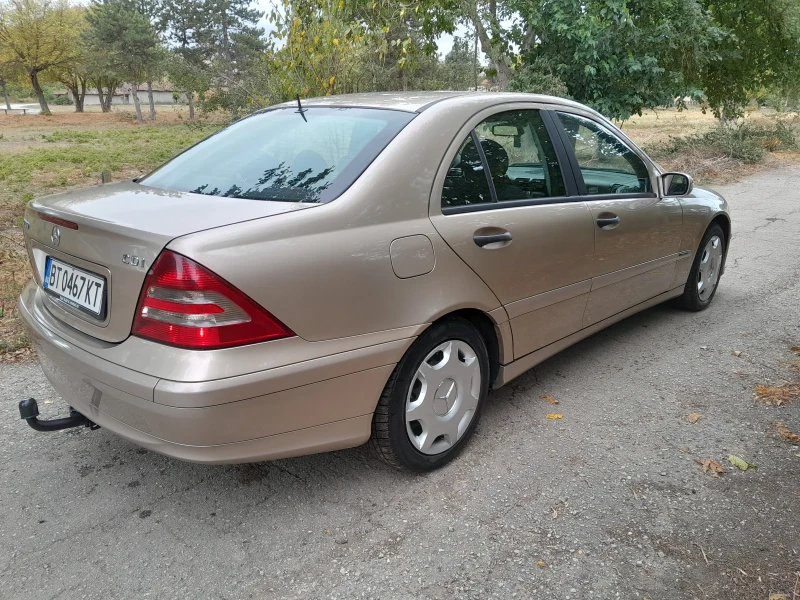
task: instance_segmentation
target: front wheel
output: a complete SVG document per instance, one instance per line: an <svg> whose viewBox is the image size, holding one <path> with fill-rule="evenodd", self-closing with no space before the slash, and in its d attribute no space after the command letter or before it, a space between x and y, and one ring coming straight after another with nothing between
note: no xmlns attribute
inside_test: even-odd
<svg viewBox="0 0 800 600"><path fill-rule="evenodd" d="M460 318L453 318L434 324L415 341L396 367L386 386L378 404L373 420L371 445L379 457L393 467L421 471L429 471L440 467L454 458L472 434L479 419L489 386L489 365L487 349L482 337L468 321Z"/></svg>
<svg viewBox="0 0 800 600"><path fill-rule="evenodd" d="M709 306L716 292L725 255L725 237L722 229L716 222L708 229L703 237L693 263L680 303L683 308L690 311L701 311Z"/></svg>

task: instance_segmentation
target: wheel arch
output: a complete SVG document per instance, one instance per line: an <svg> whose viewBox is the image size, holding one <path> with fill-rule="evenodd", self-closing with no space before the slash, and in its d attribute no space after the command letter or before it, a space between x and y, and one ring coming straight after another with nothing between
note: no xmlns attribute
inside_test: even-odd
<svg viewBox="0 0 800 600"><path fill-rule="evenodd" d="M729 216L724 213L719 213L712 219L706 229L706 231L715 224L718 224L722 228L725 239L725 252L723 259L720 275L724 274L728 251L730 247L730 241L732 233L731 230L731 222Z"/></svg>
<svg viewBox="0 0 800 600"><path fill-rule="evenodd" d="M500 326L484 311L474 308L462 308L450 312L436 319L434 323L453 318L461 318L469 322L480 334L486 344L490 367L490 384L493 384L497 377L501 363L504 357L503 348L505 340L503 338L504 333L500 331Z"/></svg>

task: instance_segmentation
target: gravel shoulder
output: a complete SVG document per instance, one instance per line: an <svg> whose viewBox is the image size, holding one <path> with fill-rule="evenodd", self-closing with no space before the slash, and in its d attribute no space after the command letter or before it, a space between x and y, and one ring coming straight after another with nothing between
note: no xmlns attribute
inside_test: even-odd
<svg viewBox="0 0 800 600"><path fill-rule="evenodd" d="M270 463L236 466L199 466L179 462L140 449L104 431L71 430L47 435L29 430L18 418L16 402L35 395L50 415L63 407L36 363L0 364L0 598L359 598L535 598L765 599L772 593L800 598L800 448L777 435L778 423L800 435L800 400L777 408L753 397L756 386L800 382L800 357L790 349L800 344L800 167L786 167L719 188L731 204L735 231L726 271L712 307L695 315L662 305L625 320L559 354L492 395L475 437L458 461L427 476L411 476L383 468L364 448ZM694 459L719 461L727 472L712 478ZM757 470L738 471L725 460L731 453L759 466ZM703 415L694 425L686 419L691 412ZM560 421L544 418L552 412L564 414ZM544 394L561 402L551 407Z"/></svg>

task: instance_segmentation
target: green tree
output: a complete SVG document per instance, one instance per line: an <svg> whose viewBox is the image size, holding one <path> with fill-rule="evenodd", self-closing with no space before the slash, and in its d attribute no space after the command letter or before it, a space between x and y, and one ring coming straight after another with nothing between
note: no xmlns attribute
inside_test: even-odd
<svg viewBox="0 0 800 600"><path fill-rule="evenodd" d="M0 44L16 66L24 71L37 97L43 114L50 114L40 79L45 72L52 69L62 68L75 62L79 57L79 46L76 42L75 32L80 30L81 10L70 6L66 0L9 0L6 4L0 6Z"/></svg>
<svg viewBox="0 0 800 600"><path fill-rule="evenodd" d="M7 86L12 83L17 82L24 79L24 72L20 67L16 60L16 55L11 52L10 48L0 43L0 91L2 91L3 99L7 109L11 109Z"/></svg>
<svg viewBox="0 0 800 600"><path fill-rule="evenodd" d="M800 4L795 0L703 0L703 4L718 24L729 33L719 41L717 49L720 58L705 66L700 73L701 84L709 105L717 116L723 120L741 116L747 103L755 91L761 88L785 88L800 79Z"/></svg>
<svg viewBox="0 0 800 600"><path fill-rule="evenodd" d="M76 12L79 17L76 21L76 26L72 33L70 40L74 47L74 60L53 67L46 72L48 77L63 84L71 93L76 112L84 112L84 102L88 84L89 72L89 54L82 37L88 26L85 19L85 9L81 7L75 7Z"/></svg>
<svg viewBox="0 0 800 600"><path fill-rule="evenodd" d="M87 20L90 26L84 38L96 52L105 52L109 58L109 66L124 74L126 81L130 84L138 122L143 122L138 92L139 85L147 79L147 74L163 57L157 33L149 19L140 12L127 8L121 3L114 0L91 6L87 15Z"/></svg>
<svg viewBox="0 0 800 600"><path fill-rule="evenodd" d="M84 43L86 47L85 60L87 80L90 86L97 90L102 112L107 113L111 111L111 105L115 91L119 88L125 78L125 74L117 62L115 57L85 41L88 35L84 34Z"/></svg>
<svg viewBox="0 0 800 600"><path fill-rule="evenodd" d="M264 30L256 25L263 14L252 7L254 0L203 0L203 9L207 16L206 22L199 32L199 42L213 57L217 73L229 80L234 77L237 70L241 71L262 55L266 48L263 40Z"/></svg>
<svg viewBox="0 0 800 600"><path fill-rule="evenodd" d="M210 28L208 12L202 0L162 0L159 29L164 32L165 37L171 49L166 66L170 81L186 95L189 107L189 116L192 121L195 117L195 95L202 94L209 89L211 83L207 65L213 53L211 49L202 45L204 34Z"/></svg>
<svg viewBox="0 0 800 600"><path fill-rule="evenodd" d="M146 16L154 26L160 37L165 32L161 28L163 22L162 15L164 8L164 4L162 0L119 0L126 9L138 12ZM160 79L165 71L166 61L166 54L162 53L159 58L153 60L146 70L146 80L149 109L149 116L150 120L156 120L156 112L153 94L153 83L154 79Z"/></svg>
<svg viewBox="0 0 800 600"><path fill-rule="evenodd" d="M696 0L595 0L584 2L573 0L509 0L509 8L519 15L509 36L521 49L521 61L528 73L559 80L565 84L569 95L609 116L623 120L646 109L671 104L676 97L698 96L699 72L717 58L716 46L726 34Z"/></svg>
<svg viewBox="0 0 800 600"><path fill-rule="evenodd" d="M480 64L476 59L472 41L465 38L455 37L453 41L453 46L444 59L443 69L447 88L454 90L467 90L476 85L477 75L482 68Z"/></svg>

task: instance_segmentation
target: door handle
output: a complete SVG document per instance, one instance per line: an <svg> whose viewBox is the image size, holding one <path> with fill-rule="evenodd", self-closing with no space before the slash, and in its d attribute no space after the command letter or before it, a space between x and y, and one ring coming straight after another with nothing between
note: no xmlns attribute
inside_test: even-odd
<svg viewBox="0 0 800 600"><path fill-rule="evenodd" d="M604 216L598 217L596 221L598 226L603 229L612 229L619 225L620 221L619 217L615 215L611 216Z"/></svg>
<svg viewBox="0 0 800 600"><path fill-rule="evenodd" d="M511 242L513 238L510 232L507 231L502 233L490 235L474 235L473 239L476 245L482 248L490 244L500 242Z"/></svg>

